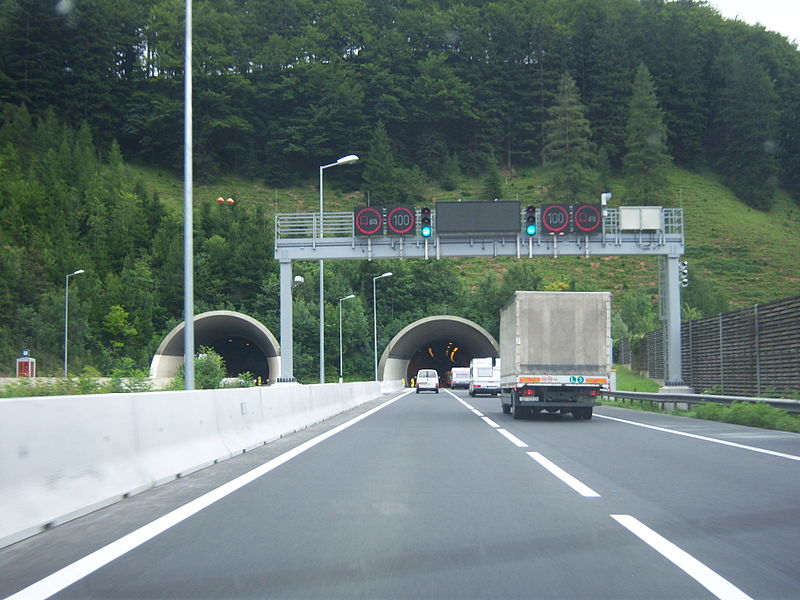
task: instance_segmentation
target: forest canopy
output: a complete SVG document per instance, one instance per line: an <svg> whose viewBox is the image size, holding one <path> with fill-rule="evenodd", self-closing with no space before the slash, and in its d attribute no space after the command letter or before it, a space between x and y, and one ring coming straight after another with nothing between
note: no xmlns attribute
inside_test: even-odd
<svg viewBox="0 0 800 600"><path fill-rule="evenodd" d="M384 127L399 167L419 169L427 178L446 179L456 163L464 173L484 172L491 161L508 169L541 163L547 142L545 124L564 73L573 77L592 130L592 144L613 168L620 168L624 159L629 105L638 66L646 66L663 113L667 153L682 167L719 169L742 199L755 207L767 209L776 186L800 191L800 53L785 37L764 28L722 18L711 5L698 0L403 0L194 0L193 54L196 174L206 177L234 171L280 185L317 168L320 157L342 149L364 155L378 123ZM0 6L0 103L25 104L33 116L51 108L76 129L85 120L102 148L116 140L124 157L179 169L182 157L184 2L177 0L63 0L55 3L36 0L3 0Z"/></svg>

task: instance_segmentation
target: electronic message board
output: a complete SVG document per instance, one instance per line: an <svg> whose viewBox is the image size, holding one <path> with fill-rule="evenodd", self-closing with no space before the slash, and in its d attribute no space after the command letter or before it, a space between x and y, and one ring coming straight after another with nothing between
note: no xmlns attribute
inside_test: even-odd
<svg viewBox="0 0 800 600"><path fill-rule="evenodd" d="M573 206L573 220L575 232L588 234L598 230L602 223L602 206L599 204L582 204Z"/></svg>
<svg viewBox="0 0 800 600"><path fill-rule="evenodd" d="M383 211L382 207L358 207L354 209L354 226L356 235L362 236L383 235Z"/></svg>
<svg viewBox="0 0 800 600"><path fill-rule="evenodd" d="M551 235L557 234L562 235L569 232L570 220L570 206L561 204L548 204L542 206L540 210L542 226L544 233Z"/></svg>
<svg viewBox="0 0 800 600"><path fill-rule="evenodd" d="M470 201L466 202L436 202L435 231L437 235L478 235L497 236L508 235L515 236L520 233L521 225L520 205L519 201Z"/></svg>
<svg viewBox="0 0 800 600"><path fill-rule="evenodd" d="M400 206L395 207L386 207L386 217L387 231L388 235L411 235L415 234L416 220L416 215L414 207Z"/></svg>

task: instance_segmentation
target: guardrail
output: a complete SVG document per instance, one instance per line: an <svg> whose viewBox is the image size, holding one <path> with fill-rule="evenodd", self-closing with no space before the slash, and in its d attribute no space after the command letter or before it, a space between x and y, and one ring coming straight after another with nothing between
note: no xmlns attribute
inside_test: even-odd
<svg viewBox="0 0 800 600"><path fill-rule="evenodd" d="M761 398L749 397L700 394L679 394L614 391L601 392L601 396L617 400L636 400L656 403L660 405L661 410L674 410L678 408L688 410L691 405L714 403L729 405L735 402L741 402L767 404L793 414L800 414L800 401L789 399Z"/></svg>

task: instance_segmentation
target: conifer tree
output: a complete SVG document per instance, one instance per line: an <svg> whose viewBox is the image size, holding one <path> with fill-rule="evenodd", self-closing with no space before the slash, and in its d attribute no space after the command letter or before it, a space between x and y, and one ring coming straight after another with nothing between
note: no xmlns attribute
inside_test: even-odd
<svg viewBox="0 0 800 600"><path fill-rule="evenodd" d="M373 131L367 154L364 159L363 184L363 191L372 203L387 205L395 205L401 196L398 189L398 170L388 134L382 121L379 121Z"/></svg>
<svg viewBox="0 0 800 600"><path fill-rule="evenodd" d="M545 145L543 149L543 166L554 168L550 195L551 199L561 201L588 200L596 191L596 173L594 169L596 161L596 152L595 145L592 141L590 124L586 116L586 109L581 102L575 80L566 72L560 80L554 104L548 111L548 119L545 123Z"/></svg>
<svg viewBox="0 0 800 600"><path fill-rule="evenodd" d="M483 194L486 200L492 200L502 198L503 188L502 178L498 167L494 157L490 157L487 164L487 170L484 176L483 185Z"/></svg>
<svg viewBox="0 0 800 600"><path fill-rule="evenodd" d="M776 106L777 99L772 81L768 73L754 58L726 44L716 59L716 67L721 76L722 84L719 94L714 127L717 164L725 176L727 183L740 199L756 209L768 210L772 207L778 180L777 139L778 112Z"/></svg>
<svg viewBox="0 0 800 600"><path fill-rule="evenodd" d="M664 198L668 183L667 177L671 159L667 150L667 132L662 111L656 95L654 82L645 63L640 63L635 74L632 97L630 101L626 134L626 153L623 159L623 167L627 180L627 188L630 197L639 203L658 205Z"/></svg>

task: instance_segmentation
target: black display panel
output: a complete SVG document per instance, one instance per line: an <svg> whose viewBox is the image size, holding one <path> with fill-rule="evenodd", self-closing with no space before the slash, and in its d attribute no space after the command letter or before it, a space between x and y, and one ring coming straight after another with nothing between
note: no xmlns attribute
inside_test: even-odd
<svg viewBox="0 0 800 600"><path fill-rule="evenodd" d="M387 214L386 219L387 229L389 235L414 235L416 227L416 214L414 207L399 206L397 207L390 207L385 209Z"/></svg>
<svg viewBox="0 0 800 600"><path fill-rule="evenodd" d="M356 236L362 236L383 235L383 207L358 207L354 209L354 227Z"/></svg>
<svg viewBox="0 0 800 600"><path fill-rule="evenodd" d="M573 206L573 221L576 231L580 233L591 233L600 229L602 222L602 206L599 204L582 204Z"/></svg>
<svg viewBox="0 0 800 600"><path fill-rule="evenodd" d="M540 210L542 226L545 234L562 234L569 233L570 221L570 206L561 204L548 204L542 206Z"/></svg>
<svg viewBox="0 0 800 600"><path fill-rule="evenodd" d="M435 233L439 235L462 235L466 234L481 235L518 235L521 230L520 201L471 201L467 202L436 202Z"/></svg>

